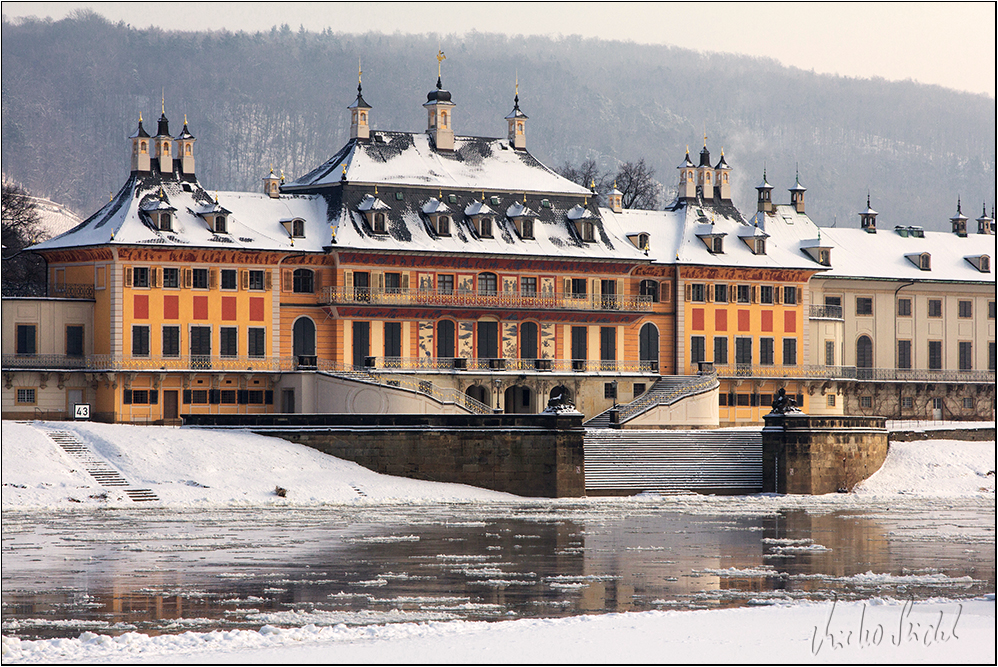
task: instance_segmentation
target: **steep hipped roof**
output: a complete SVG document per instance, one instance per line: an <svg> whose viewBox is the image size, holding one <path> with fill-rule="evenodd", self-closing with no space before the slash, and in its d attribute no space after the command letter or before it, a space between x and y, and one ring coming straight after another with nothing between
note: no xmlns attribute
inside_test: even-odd
<svg viewBox="0 0 998 667"><path fill-rule="evenodd" d="M542 164L526 151L510 149L506 140L474 137L455 137L454 151L438 152L427 134L419 133L372 131L370 141L351 141L327 162L303 176L283 186L281 191L312 190L340 183L346 165L345 177L348 182L450 189L481 190L504 192L539 192L563 194L591 195L587 189L564 178Z"/></svg>
<svg viewBox="0 0 998 667"><path fill-rule="evenodd" d="M165 247L245 249L250 250L287 250L320 252L331 242L324 197L283 196L275 199L263 194L239 192L218 193L219 203L197 183L153 174L133 173L118 194L95 214L70 231L31 248L40 251L100 245L139 245ZM228 233L214 233L202 217L206 211L217 211L229 211ZM167 231L157 229L144 212L151 210L172 210L174 214L172 229ZM305 221L305 236L292 241L280 220L299 217Z"/></svg>

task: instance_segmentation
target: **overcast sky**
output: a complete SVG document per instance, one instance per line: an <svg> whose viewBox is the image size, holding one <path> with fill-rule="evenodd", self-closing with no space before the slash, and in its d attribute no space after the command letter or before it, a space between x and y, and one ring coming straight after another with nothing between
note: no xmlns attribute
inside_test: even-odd
<svg viewBox="0 0 998 667"><path fill-rule="evenodd" d="M153 25L166 29L190 30L217 29L260 31L284 23L316 32L328 27L337 32L439 33L446 47L446 35L476 31L509 34L573 35L771 57L788 66L853 77L877 76L893 80L909 79L995 97L995 2L885 2L757 3L749 2L663 3L542 3L461 2L441 3L314 3L270 1L245 3L229 2L2 2L4 17L31 16L61 18L77 8L90 7L110 19L142 28Z"/></svg>

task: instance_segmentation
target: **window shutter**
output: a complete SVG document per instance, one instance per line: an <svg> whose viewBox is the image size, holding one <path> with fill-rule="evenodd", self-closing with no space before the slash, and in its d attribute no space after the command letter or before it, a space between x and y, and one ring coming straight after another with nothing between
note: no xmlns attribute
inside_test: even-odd
<svg viewBox="0 0 998 667"><path fill-rule="evenodd" d="M249 286L249 271L244 269L240 271L240 289L247 290Z"/></svg>
<svg viewBox="0 0 998 667"><path fill-rule="evenodd" d="M150 283L151 287L155 288L159 288L159 283L160 269L157 267L152 267L150 270Z"/></svg>
<svg viewBox="0 0 998 667"><path fill-rule="evenodd" d="M293 271L289 269L284 269L282 272L282 285L281 289L285 292L291 292L293 288Z"/></svg>
<svg viewBox="0 0 998 667"><path fill-rule="evenodd" d="M186 267L183 271L183 288L191 288L192 284L192 269Z"/></svg>
<svg viewBox="0 0 998 667"><path fill-rule="evenodd" d="M155 405L158 404L158 390L149 390L149 404Z"/></svg>
<svg viewBox="0 0 998 667"><path fill-rule="evenodd" d="M218 269L212 268L209 271L209 289L215 289L218 283Z"/></svg>
<svg viewBox="0 0 998 667"><path fill-rule="evenodd" d="M220 403L220 390L216 389L210 389L208 393L209 393L209 404L214 404L216 405Z"/></svg>
<svg viewBox="0 0 998 667"><path fill-rule="evenodd" d="M616 286L617 295L620 297L624 297L624 279L618 279Z"/></svg>
<svg viewBox="0 0 998 667"><path fill-rule="evenodd" d="M264 275L265 283L265 290L272 290L273 286L272 281L272 270L266 270Z"/></svg>
<svg viewBox="0 0 998 667"><path fill-rule="evenodd" d="M757 303L757 300L758 288L756 285L752 285L751 288L751 303Z"/></svg>
<svg viewBox="0 0 998 667"><path fill-rule="evenodd" d="M184 390L183 391L183 399L182 399L184 404L190 404L191 402L191 391L190 389L186 389Z"/></svg>
<svg viewBox="0 0 998 667"><path fill-rule="evenodd" d="M737 285L731 284L733 285L729 285L729 303L733 303L737 302L737 296L738 294L737 289Z"/></svg>
<svg viewBox="0 0 998 667"><path fill-rule="evenodd" d="M241 389L237 391L237 403L241 405L248 404L248 390Z"/></svg>
<svg viewBox="0 0 998 667"><path fill-rule="evenodd" d="M569 297L572 292L572 286L571 279L565 277L564 282L564 296Z"/></svg>
<svg viewBox="0 0 998 667"><path fill-rule="evenodd" d="M782 301L782 286L774 286L774 300L776 304L780 304Z"/></svg>
<svg viewBox="0 0 998 667"><path fill-rule="evenodd" d="M384 273L382 272L375 272L375 282L376 288L379 292L383 292L385 288Z"/></svg>
<svg viewBox="0 0 998 667"><path fill-rule="evenodd" d="M591 278L591 292L592 298L597 299L601 296L601 283L600 279L596 278Z"/></svg>
<svg viewBox="0 0 998 667"><path fill-rule="evenodd" d="M132 267L124 267L124 287L128 288L132 287L133 276L132 275Z"/></svg>
<svg viewBox="0 0 998 667"><path fill-rule="evenodd" d="M313 270L313 289L314 293L321 293L322 283L322 272L318 270Z"/></svg>
<svg viewBox="0 0 998 667"><path fill-rule="evenodd" d="M123 404L128 405L132 404L132 390L127 389L123 391Z"/></svg>
<svg viewBox="0 0 998 667"><path fill-rule="evenodd" d="M668 302L670 299L670 283L666 281L661 281L659 285L660 285L660 301L664 302Z"/></svg>
<svg viewBox="0 0 998 667"><path fill-rule="evenodd" d="M795 295L795 304L798 304L802 303L802 299L803 297L802 292L800 288L794 287Z"/></svg>
<svg viewBox="0 0 998 667"><path fill-rule="evenodd" d="M707 284L707 302L713 302L714 298L714 284Z"/></svg>
<svg viewBox="0 0 998 667"><path fill-rule="evenodd" d="M409 290L409 279L410 277L408 272L403 272L401 275L401 288L404 292Z"/></svg>
<svg viewBox="0 0 998 667"><path fill-rule="evenodd" d="M264 395L264 403L267 405L272 405L274 402L274 390L265 390Z"/></svg>
<svg viewBox="0 0 998 667"><path fill-rule="evenodd" d="M691 299L691 285L686 283L685 288L685 299L688 303Z"/></svg>

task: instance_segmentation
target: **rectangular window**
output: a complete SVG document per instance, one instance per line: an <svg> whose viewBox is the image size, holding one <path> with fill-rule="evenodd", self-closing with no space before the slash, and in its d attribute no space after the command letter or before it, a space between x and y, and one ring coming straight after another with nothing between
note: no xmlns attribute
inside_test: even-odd
<svg viewBox="0 0 998 667"><path fill-rule="evenodd" d="M265 282L264 271L260 270L249 270L249 284L248 286L250 290L265 290Z"/></svg>
<svg viewBox="0 0 998 667"><path fill-rule="evenodd" d="M873 299L869 297L856 297L856 315L873 315Z"/></svg>
<svg viewBox="0 0 998 667"><path fill-rule="evenodd" d="M872 408L872 396L860 396L860 406L863 408ZM910 401L910 397L904 397L906 398ZM911 407L910 406L905 407Z"/></svg>
<svg viewBox="0 0 998 667"><path fill-rule="evenodd" d="M715 302L720 303L728 303L728 284L718 284L714 286L715 296Z"/></svg>
<svg viewBox="0 0 998 667"><path fill-rule="evenodd" d="M714 338L714 356L713 363L719 365L726 365L728 362L728 338L719 336Z"/></svg>
<svg viewBox="0 0 998 667"><path fill-rule="evenodd" d="M972 318L972 301L968 300L959 300L958 303L958 318Z"/></svg>
<svg viewBox="0 0 998 667"><path fill-rule="evenodd" d="M969 397L963 397L962 402L963 408L970 409L974 407L974 403L973 398Z"/></svg>
<svg viewBox="0 0 998 667"><path fill-rule="evenodd" d="M739 303L750 303L751 297L751 289L749 285L739 285L736 287L737 301Z"/></svg>
<svg viewBox="0 0 998 667"><path fill-rule="evenodd" d="M193 356L199 356L210 357L211 353L211 327L205 326L192 326L189 331L190 341L190 354Z"/></svg>
<svg viewBox="0 0 998 667"><path fill-rule="evenodd" d="M724 393L718 393L719 403L719 407L728 407L728 394Z"/></svg>
<svg viewBox="0 0 998 667"><path fill-rule="evenodd" d="M928 302L928 317L942 317L942 301L938 299L929 299Z"/></svg>
<svg viewBox="0 0 998 667"><path fill-rule="evenodd" d="M84 326L80 325L68 325L66 328L66 355L72 357L82 357L84 354Z"/></svg>
<svg viewBox="0 0 998 667"><path fill-rule="evenodd" d="M178 357L180 354L180 326L164 326L162 329L162 353L164 357Z"/></svg>
<svg viewBox="0 0 998 667"><path fill-rule="evenodd" d="M988 301L988 319L996 319L996 301Z"/></svg>
<svg viewBox="0 0 998 667"><path fill-rule="evenodd" d="M841 307L841 296L824 296L824 305L829 306L836 306Z"/></svg>
<svg viewBox="0 0 998 667"><path fill-rule="evenodd" d="M774 365L774 356L775 342L773 338L760 338L760 365Z"/></svg>
<svg viewBox="0 0 998 667"><path fill-rule="evenodd" d="M794 286L784 286L784 305L796 305L798 300L797 295L797 288Z"/></svg>
<svg viewBox="0 0 998 667"><path fill-rule="evenodd" d="M520 279L521 293L526 296L534 296L537 292L537 277L524 277Z"/></svg>
<svg viewBox="0 0 998 667"><path fill-rule="evenodd" d="M835 407L836 403L836 398L835 394L828 394L826 397L827 401L826 405L830 408Z"/></svg>
<svg viewBox="0 0 998 667"><path fill-rule="evenodd" d="M178 268L163 268L163 288L180 288L180 273Z"/></svg>
<svg viewBox="0 0 998 667"><path fill-rule="evenodd" d="M638 397L646 391L646 383L633 383L633 397L636 398Z"/></svg>
<svg viewBox="0 0 998 667"><path fill-rule="evenodd" d="M236 404L237 400L236 390L224 389L219 391L219 404Z"/></svg>
<svg viewBox="0 0 998 667"><path fill-rule="evenodd" d="M616 331L615 327L600 327L601 361L616 361Z"/></svg>
<svg viewBox="0 0 998 667"><path fill-rule="evenodd" d="M402 356L401 351L401 341L402 333L401 322L386 322L384 325L384 356L390 358L398 358Z"/></svg>
<svg viewBox="0 0 998 667"><path fill-rule="evenodd" d="M264 404L264 391L260 390L248 390L248 404Z"/></svg>
<svg viewBox="0 0 998 667"><path fill-rule="evenodd" d="M132 330L132 356L149 356L150 352L149 345L149 327L144 325L133 325Z"/></svg>
<svg viewBox="0 0 998 667"><path fill-rule="evenodd" d="M587 279L583 278L574 278L571 280L572 296L574 298L584 298L587 293Z"/></svg>
<svg viewBox="0 0 998 667"><path fill-rule="evenodd" d="M399 294L401 291L401 273L390 272L392 273L385 273L385 288L387 293L392 294Z"/></svg>
<svg viewBox="0 0 998 667"><path fill-rule="evenodd" d="M617 399L617 387L615 382L608 382L604 384L604 399Z"/></svg>
<svg viewBox="0 0 998 667"><path fill-rule="evenodd" d="M191 391L191 403L196 404L208 404L208 391L203 389L196 389Z"/></svg>
<svg viewBox="0 0 998 667"><path fill-rule="evenodd" d="M370 355L370 323L365 321L354 321L352 325L352 336L353 364L357 367L363 367L365 364L366 357Z"/></svg>
<svg viewBox="0 0 998 667"><path fill-rule="evenodd" d="M898 369L912 369L911 346L911 340L897 340L898 350Z"/></svg>
<svg viewBox="0 0 998 667"><path fill-rule="evenodd" d="M36 325L32 324L20 324L16 326L17 334L16 353L20 355L32 355L36 354Z"/></svg>
<svg viewBox="0 0 998 667"><path fill-rule="evenodd" d="M706 301L706 286L703 284L691 284L691 295L690 300L693 302L701 303Z"/></svg>
<svg viewBox="0 0 998 667"><path fill-rule="evenodd" d="M825 366L835 366L835 345L834 341L825 341Z"/></svg>
<svg viewBox="0 0 998 667"><path fill-rule="evenodd" d="M141 288L145 288L149 287L149 267L136 267L132 269L133 275L133 287Z"/></svg>
<svg viewBox="0 0 998 667"><path fill-rule="evenodd" d="M942 341L928 341L929 369L934 370L942 369Z"/></svg>
<svg viewBox="0 0 998 667"><path fill-rule="evenodd" d="M740 365L751 365L752 361L752 339L747 337L736 338L736 363Z"/></svg>
<svg viewBox="0 0 998 667"><path fill-rule="evenodd" d="M294 270L292 276L292 284L293 292L298 294L307 293L309 294L314 292L314 272L310 269L299 268Z"/></svg>
<svg viewBox="0 0 998 667"><path fill-rule="evenodd" d="M996 342L993 341L988 343L988 371L996 371L996 351L998 351L998 347L996 347Z"/></svg>
<svg viewBox="0 0 998 667"><path fill-rule="evenodd" d="M439 275L437 278L437 282L438 292L441 294L453 294L454 288L454 275Z"/></svg>
<svg viewBox="0 0 998 667"><path fill-rule="evenodd" d="M252 327L247 330L248 339L247 344L247 353L249 357L261 357L265 356L265 328Z"/></svg>
<svg viewBox="0 0 998 667"><path fill-rule="evenodd" d="M236 290L238 286L237 283L237 270L233 269L221 269L221 289L226 290Z"/></svg>
<svg viewBox="0 0 998 667"><path fill-rule="evenodd" d="M219 352L221 356L228 357L233 357L238 356L237 337L238 331L238 327L220 327L220 341Z"/></svg>
<svg viewBox="0 0 998 667"><path fill-rule="evenodd" d="M760 287L760 302L763 304L773 304L774 295L772 286L764 285Z"/></svg>
<svg viewBox="0 0 998 667"><path fill-rule="evenodd" d="M973 366L972 349L972 342L966 341L962 341L958 343L959 359L959 370L966 371L972 370Z"/></svg>
<svg viewBox="0 0 998 667"><path fill-rule="evenodd" d="M747 407L751 405L751 394L744 393L740 393L736 395L736 405L739 407Z"/></svg>
<svg viewBox="0 0 998 667"><path fill-rule="evenodd" d="M783 366L795 366L797 363L797 340L794 338L783 338Z"/></svg>
<svg viewBox="0 0 998 667"><path fill-rule="evenodd" d="M898 300L897 315L903 317L907 317L911 316L911 298L903 298Z"/></svg>
<svg viewBox="0 0 998 667"><path fill-rule="evenodd" d="M207 268L195 268L192 272L192 288L197 289L208 289L209 285L209 273Z"/></svg>
<svg viewBox="0 0 998 667"><path fill-rule="evenodd" d="M701 336L692 336L691 339L691 358L690 356L691 363L695 364L699 362L705 361L705 337Z"/></svg>
<svg viewBox="0 0 998 667"><path fill-rule="evenodd" d="M36 404L36 390L33 388L17 388L16 401L19 404Z"/></svg>
<svg viewBox="0 0 998 667"><path fill-rule="evenodd" d="M587 327L571 327L572 357L573 360L586 360L588 357L587 345L588 347L587 332Z"/></svg>
<svg viewBox="0 0 998 667"><path fill-rule="evenodd" d="M913 408L913 397L909 396L902 396L902 408L909 409ZM863 407L872 407L872 397L862 397L866 399L866 405Z"/></svg>

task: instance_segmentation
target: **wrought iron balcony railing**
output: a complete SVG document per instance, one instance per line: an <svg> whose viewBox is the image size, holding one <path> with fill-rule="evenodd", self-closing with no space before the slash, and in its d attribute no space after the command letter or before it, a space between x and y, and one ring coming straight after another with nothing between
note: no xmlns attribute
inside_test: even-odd
<svg viewBox="0 0 998 667"><path fill-rule="evenodd" d="M631 296L615 295L559 294L513 291L481 291L425 289L390 289L380 290L358 287L325 287L322 294L323 302L334 305L380 305L473 308L559 309L568 310L610 310L630 312L649 312L652 308L652 298L645 295Z"/></svg>
<svg viewBox="0 0 998 667"><path fill-rule="evenodd" d="M5 281L2 285L2 297L15 297L60 298L94 300L94 286L90 284L67 284L39 283L35 282L29 283L13 283Z"/></svg>
<svg viewBox="0 0 998 667"><path fill-rule="evenodd" d="M398 371L491 372L500 371L523 372L547 371L558 372L593 372L649 374L658 373L659 365L654 361L594 360L538 359L501 358L460 358L366 357L365 368L382 371Z"/></svg>
<svg viewBox="0 0 998 667"><path fill-rule="evenodd" d="M809 308L809 319L834 319L843 320L843 310L842 306L830 305L824 305L812 304Z"/></svg>
<svg viewBox="0 0 998 667"><path fill-rule="evenodd" d="M858 368L853 366L724 364L712 364L719 377L746 377L767 378L834 379L872 381L913 381L935 383L967 382L974 383L996 382L996 371L964 370L898 369L882 368ZM690 373L696 373L699 364L691 364Z"/></svg>

